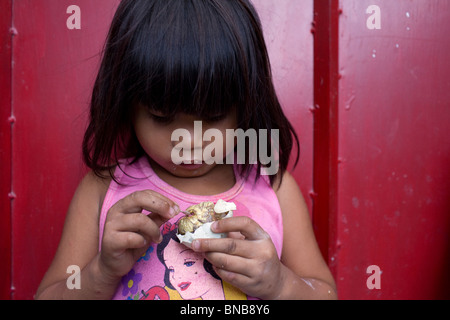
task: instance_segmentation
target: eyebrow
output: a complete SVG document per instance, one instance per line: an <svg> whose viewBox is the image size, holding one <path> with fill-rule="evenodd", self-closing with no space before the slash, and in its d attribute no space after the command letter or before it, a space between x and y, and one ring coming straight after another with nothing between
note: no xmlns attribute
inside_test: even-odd
<svg viewBox="0 0 450 320"><path fill-rule="evenodd" d="M187 249L180 251L179 254L180 254L186 251L194 251L191 249L187 248Z"/></svg>

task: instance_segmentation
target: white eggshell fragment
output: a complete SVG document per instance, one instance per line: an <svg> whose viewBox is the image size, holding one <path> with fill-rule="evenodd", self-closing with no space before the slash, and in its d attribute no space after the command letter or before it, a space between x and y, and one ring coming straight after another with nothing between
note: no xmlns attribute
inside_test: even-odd
<svg viewBox="0 0 450 320"><path fill-rule="evenodd" d="M229 211L233 211L237 209L235 203L231 202L227 202L221 199L219 199L215 205L214 207L214 211L217 213L224 213Z"/></svg>
<svg viewBox="0 0 450 320"><path fill-rule="evenodd" d="M226 238L228 234L224 233L215 233L211 231L211 225L215 222L210 222L204 224L195 230L194 233L188 232L185 235L177 234L177 236L181 243L189 247L191 246L192 242L196 239L215 239ZM229 210L228 214L222 219L230 218L233 216L233 212Z"/></svg>

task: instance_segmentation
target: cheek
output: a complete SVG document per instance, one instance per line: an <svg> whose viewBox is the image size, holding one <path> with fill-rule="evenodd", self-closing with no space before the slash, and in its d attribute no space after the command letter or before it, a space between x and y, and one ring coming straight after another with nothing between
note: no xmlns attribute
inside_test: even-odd
<svg viewBox="0 0 450 320"><path fill-rule="evenodd" d="M170 146L170 139L168 144L164 139L157 138L157 134L143 139L146 141L141 142L141 145L146 154L155 161L161 165L166 162L171 156L172 147Z"/></svg>
<svg viewBox="0 0 450 320"><path fill-rule="evenodd" d="M159 154L163 154L166 149L170 150L171 146L170 141L171 133L166 129L159 129L154 126L150 123L146 123L145 121L141 121L136 123L134 127L137 139L146 153L150 155L155 153Z"/></svg>

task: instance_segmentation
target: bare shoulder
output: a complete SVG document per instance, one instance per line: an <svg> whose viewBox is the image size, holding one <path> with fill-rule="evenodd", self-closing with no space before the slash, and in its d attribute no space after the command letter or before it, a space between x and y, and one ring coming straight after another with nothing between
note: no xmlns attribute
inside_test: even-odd
<svg viewBox="0 0 450 320"><path fill-rule="evenodd" d="M74 236L72 233L81 233L91 232L85 236L89 239L95 234L98 239L98 224L100 212L103 204L103 201L108 190L111 179L102 178L96 175L92 172L89 172L81 181L73 197L67 213L66 220L63 233L63 237L61 241L65 240L64 236L68 233Z"/></svg>
<svg viewBox="0 0 450 320"><path fill-rule="evenodd" d="M290 197L295 196L299 196L303 199L301 192L296 181L290 172L286 171L282 178L278 175L274 183L274 189L279 200L284 202L288 199L287 204L294 200Z"/></svg>
<svg viewBox="0 0 450 320"><path fill-rule="evenodd" d="M103 178L98 176L91 171L85 175L85 176L80 183L75 193L74 200L77 198L75 196L79 196L83 198L86 197L92 198L92 200L98 202L100 209L110 184L112 178Z"/></svg>
<svg viewBox="0 0 450 320"><path fill-rule="evenodd" d="M282 179L278 176L275 182L275 192L277 196L283 216L284 236L285 241L282 247L286 247L287 243L286 239L289 239L290 233L301 228L304 230L312 231L312 226L309 212L301 191L294 177L287 170L283 175Z"/></svg>
<svg viewBox="0 0 450 320"><path fill-rule="evenodd" d="M275 188L274 189L278 199L283 215L283 219L288 221L292 219L298 220L298 219L309 220L309 213L304 199L301 191L294 177L286 170L282 178L278 175L274 184ZM306 223L307 221L303 221Z"/></svg>
<svg viewBox="0 0 450 320"><path fill-rule="evenodd" d="M99 216L104 199L110 184L111 179L101 178L92 172L88 172L83 178L75 192L68 210L66 218L66 225L73 219L87 221L98 221Z"/></svg>

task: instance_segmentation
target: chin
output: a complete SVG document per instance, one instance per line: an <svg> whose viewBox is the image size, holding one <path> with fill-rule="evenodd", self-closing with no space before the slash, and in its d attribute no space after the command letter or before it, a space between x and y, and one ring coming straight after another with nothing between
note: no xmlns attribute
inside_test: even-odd
<svg viewBox="0 0 450 320"><path fill-rule="evenodd" d="M200 166L194 166L186 165L188 166L180 165L175 165L173 164L168 168L165 169L175 176L182 177L199 177L204 175L211 171L214 167L214 165L211 165L203 164Z"/></svg>

